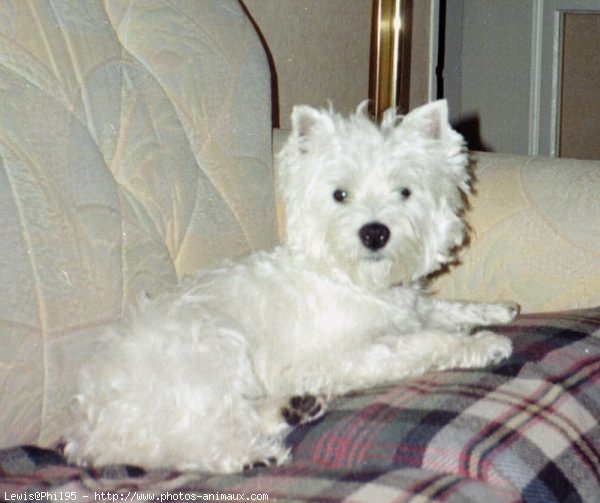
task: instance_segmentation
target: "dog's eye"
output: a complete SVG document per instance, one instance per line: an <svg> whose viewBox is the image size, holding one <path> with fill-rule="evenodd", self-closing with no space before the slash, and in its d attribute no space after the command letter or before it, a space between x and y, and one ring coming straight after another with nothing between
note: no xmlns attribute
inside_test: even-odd
<svg viewBox="0 0 600 503"><path fill-rule="evenodd" d="M412 192L409 188L405 187L401 188L398 191L402 199L405 200L409 198L411 196Z"/></svg>
<svg viewBox="0 0 600 503"><path fill-rule="evenodd" d="M340 189L338 189L333 192L333 197L335 201L340 202L340 203L345 201L346 200L348 196L348 192L344 190Z"/></svg>

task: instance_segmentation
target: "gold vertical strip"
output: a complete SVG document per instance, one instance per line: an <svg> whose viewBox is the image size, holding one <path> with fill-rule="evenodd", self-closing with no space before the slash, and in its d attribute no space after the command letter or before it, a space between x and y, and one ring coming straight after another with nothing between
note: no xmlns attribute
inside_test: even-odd
<svg viewBox="0 0 600 503"><path fill-rule="evenodd" d="M408 106L408 94L410 51L410 26L412 7L411 0L373 0L369 89L370 111L379 120L384 111L389 107L399 108L402 113L406 113Z"/></svg>

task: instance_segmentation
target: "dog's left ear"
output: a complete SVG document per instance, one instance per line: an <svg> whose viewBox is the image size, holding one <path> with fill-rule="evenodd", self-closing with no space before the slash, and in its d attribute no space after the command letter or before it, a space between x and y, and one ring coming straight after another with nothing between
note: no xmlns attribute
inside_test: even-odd
<svg viewBox="0 0 600 503"><path fill-rule="evenodd" d="M448 162L441 164L439 168L454 176L454 181L461 190L466 193L470 192L470 174L467 168L468 160L463 137L450 126L448 119L448 106L446 100L439 100L424 105L415 109L406 115L399 126L400 130L415 132L424 139L437 140L443 142Z"/></svg>
<svg viewBox="0 0 600 503"><path fill-rule="evenodd" d="M412 130L418 133L424 138L436 140L443 140L447 138L449 131L452 131L448 121L448 106L446 100L438 100L419 107L408 113L401 122L400 127L405 130Z"/></svg>

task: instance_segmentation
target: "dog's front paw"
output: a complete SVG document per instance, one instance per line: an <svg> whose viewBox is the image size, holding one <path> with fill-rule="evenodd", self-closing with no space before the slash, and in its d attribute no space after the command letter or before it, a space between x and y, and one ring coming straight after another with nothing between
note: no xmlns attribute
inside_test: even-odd
<svg viewBox="0 0 600 503"><path fill-rule="evenodd" d="M514 302L511 302L502 304L505 307L507 316L507 322L513 321L516 317L517 318L520 313L520 306L518 303Z"/></svg>
<svg viewBox="0 0 600 503"><path fill-rule="evenodd" d="M325 408L325 403L321 398L310 394L293 396L281 410L281 414L288 425L295 426L307 423L316 420L324 414Z"/></svg>
<svg viewBox="0 0 600 503"><path fill-rule="evenodd" d="M512 353L513 346L512 341L508 338L490 331L482 331L472 335L472 341L476 350L476 354L481 360L480 365L483 366L498 363L508 358Z"/></svg>
<svg viewBox="0 0 600 503"><path fill-rule="evenodd" d="M488 324L502 323L502 324L511 322L517 317L520 311L520 306L516 303L510 302L508 303L502 303L488 304L486 307L486 320Z"/></svg>

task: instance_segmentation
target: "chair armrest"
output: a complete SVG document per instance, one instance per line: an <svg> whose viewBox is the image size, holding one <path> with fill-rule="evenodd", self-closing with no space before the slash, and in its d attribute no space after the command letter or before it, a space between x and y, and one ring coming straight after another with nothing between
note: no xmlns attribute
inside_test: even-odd
<svg viewBox="0 0 600 503"><path fill-rule="evenodd" d="M562 310L597 306L600 302L600 161L538 158L509 155L476 153L475 178L475 191L470 200L472 208L466 215L472 230L470 244L465 251L461 266L438 278L434 285L440 296L482 301L510 300L519 302L525 312Z"/></svg>

